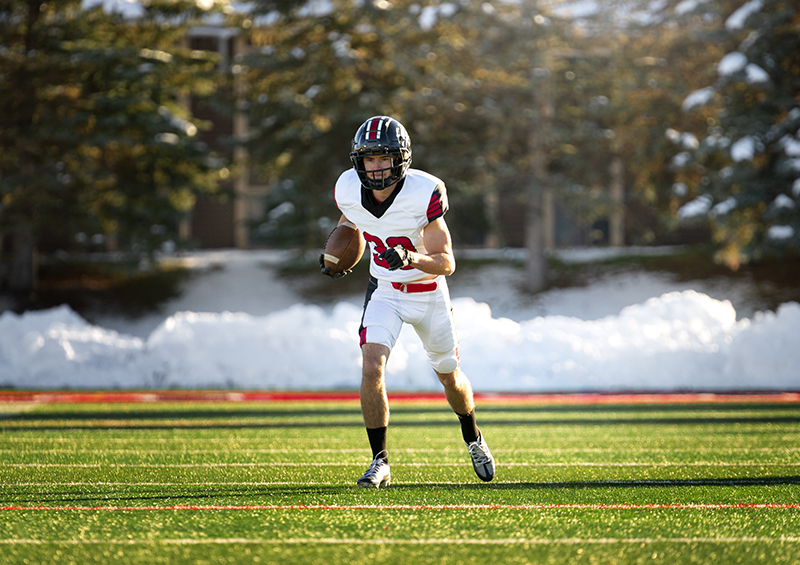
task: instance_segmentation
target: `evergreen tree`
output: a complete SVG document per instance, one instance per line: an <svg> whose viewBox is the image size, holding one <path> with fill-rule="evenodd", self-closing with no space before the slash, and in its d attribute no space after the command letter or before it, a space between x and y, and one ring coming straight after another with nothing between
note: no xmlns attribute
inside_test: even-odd
<svg viewBox="0 0 800 565"><path fill-rule="evenodd" d="M711 221L720 250L719 259L734 269L743 263L770 254L781 256L800 252L800 74L800 35L797 31L800 20L800 5L789 0L751 0L742 5L724 6L718 41L726 47L726 54L716 62L713 69L717 77L713 83L687 97L683 106L691 113L706 117L707 128L700 130L698 148L684 158L683 169L689 172L689 183L697 198L682 209L683 215L703 214Z"/></svg>
<svg viewBox="0 0 800 565"><path fill-rule="evenodd" d="M608 218L621 203L611 197L609 187L616 183L622 185L624 194L625 238L626 243L647 244L668 241L673 237L675 202L671 194L676 174L672 167L672 157L685 149L671 142L665 134L684 123L686 117L680 109L685 95L707 84L706 67L721 56L720 47L708 44L707 30L715 24L702 18L689 18L676 25L670 16L676 7L647 2L611 4L576 23L581 31L555 66L557 144L552 152L552 171L561 187L560 197L571 212L589 224Z"/></svg>
<svg viewBox="0 0 800 565"><path fill-rule="evenodd" d="M175 233L177 219L192 207L197 191L213 190L218 167L195 137L198 128L180 102L193 93L208 94L213 90L212 64L204 54L193 53L178 44L189 22L201 14L194 3L152 2L133 20L118 14L105 14L100 7L84 11L79 0L58 0L51 2L12 0L4 3L0 15L0 85L0 142L4 150L0 154L0 229L13 235L13 261L8 286L11 291L26 292L34 288L34 249L45 233L70 236L81 232L115 238L119 243L144 250Z"/></svg>

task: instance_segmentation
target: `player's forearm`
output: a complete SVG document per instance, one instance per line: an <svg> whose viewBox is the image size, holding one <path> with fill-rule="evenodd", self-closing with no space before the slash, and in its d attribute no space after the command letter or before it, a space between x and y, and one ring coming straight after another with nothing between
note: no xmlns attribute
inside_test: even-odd
<svg viewBox="0 0 800 565"><path fill-rule="evenodd" d="M412 266L428 274L449 276L455 271L456 265L455 259L451 253L442 252L425 255L418 253L412 253L410 256Z"/></svg>

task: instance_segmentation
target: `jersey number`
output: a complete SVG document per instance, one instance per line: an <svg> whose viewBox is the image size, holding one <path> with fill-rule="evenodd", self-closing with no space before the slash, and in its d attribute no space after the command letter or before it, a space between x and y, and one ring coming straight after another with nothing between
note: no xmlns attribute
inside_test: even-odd
<svg viewBox="0 0 800 565"><path fill-rule="evenodd" d="M387 238L385 243L379 238L368 233L364 232L363 235L366 242L374 244L373 259L376 265L385 268L389 267L388 263L383 259L378 256L391 247L401 246L409 251L416 252L416 248L408 237L391 237ZM414 268L410 265L402 268L402 270L408 270Z"/></svg>

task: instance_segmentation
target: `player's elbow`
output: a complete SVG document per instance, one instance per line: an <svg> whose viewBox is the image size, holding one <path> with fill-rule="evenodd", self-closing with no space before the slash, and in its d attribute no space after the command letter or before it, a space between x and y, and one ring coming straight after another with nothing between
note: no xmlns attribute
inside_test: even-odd
<svg viewBox="0 0 800 565"><path fill-rule="evenodd" d="M449 276L455 271L456 264L452 254L444 252L446 253L435 253L423 258L424 260L412 264L421 270L429 274Z"/></svg>
<svg viewBox="0 0 800 565"><path fill-rule="evenodd" d="M455 272L456 268L456 264L455 260L452 255L449 255L447 260L444 265L444 270L443 274L446 276L450 276Z"/></svg>

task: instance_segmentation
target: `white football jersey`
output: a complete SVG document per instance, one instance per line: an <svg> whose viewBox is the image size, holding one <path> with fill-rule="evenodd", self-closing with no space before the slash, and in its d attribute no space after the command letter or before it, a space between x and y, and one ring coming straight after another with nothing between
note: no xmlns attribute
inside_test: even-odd
<svg viewBox="0 0 800 565"><path fill-rule="evenodd" d="M357 226L366 240L371 257L370 264L370 274L375 278L393 282L406 283L425 278L430 275L412 267L390 271L387 264L377 256L390 247L400 246L423 254L427 253L422 238L422 230L431 222L444 215L448 209L448 205L445 186L442 180L421 170L409 169L401 184L384 203L377 203L372 197L372 192L363 188L355 169L349 169L340 176L335 185L334 196L337 207L345 217Z"/></svg>

